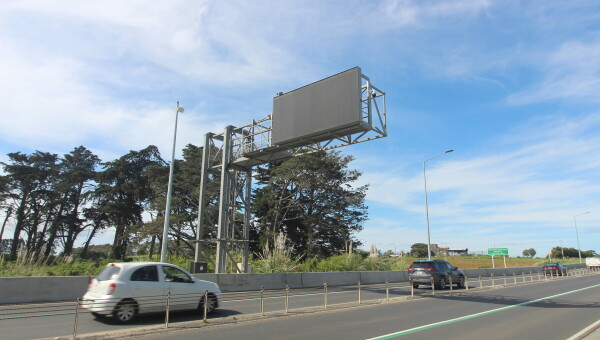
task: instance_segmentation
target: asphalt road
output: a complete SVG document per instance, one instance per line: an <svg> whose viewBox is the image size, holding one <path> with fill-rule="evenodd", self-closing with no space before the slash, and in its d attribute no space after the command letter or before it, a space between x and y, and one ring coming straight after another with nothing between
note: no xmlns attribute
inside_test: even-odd
<svg viewBox="0 0 600 340"><path fill-rule="evenodd" d="M494 279L495 290L480 290L480 286L491 287L492 280L470 280L470 290L457 290L450 296L450 291L432 293L428 288L415 289L415 296L425 298L399 302L392 302L374 305L378 301L386 299L386 286L361 287L360 295L363 306L358 306L358 287L330 288L327 295L329 311L313 313L324 308L323 289L296 290L290 292L288 316L263 319L260 315L260 292L226 294L220 310L209 317L209 325L222 324L218 327L204 327L197 313L178 313L170 315L170 329L168 334L163 334L164 314L142 316L134 324L122 325L114 323L110 319L96 320L86 311L79 312L78 334L132 331L137 328L146 329L144 337L160 339L176 337L182 339L199 337L231 339L238 337L268 339L285 337L298 339L313 336L328 338L369 338L476 313L485 313L497 308L511 307L499 311L412 333L409 337L428 339L434 336L448 337L446 329L454 329L449 333L464 339L465 329L475 336L489 338L489 329L497 329L498 334L526 334L534 340L538 334L552 333L547 339L566 338L600 318L599 312L600 288L593 285L600 283L600 275L564 278L538 282L538 275ZM67 337L73 334L75 302L14 306L0 306L1 339L25 339ZM264 293L264 311L269 315L284 315L285 302L284 291ZM390 284L389 296L392 301L409 299L411 291L406 283ZM485 326L480 332L471 323ZM146 333L148 328L154 328L151 335ZM563 293L567 294L546 299L550 296ZM533 303L528 302L539 298L544 299ZM508 288L497 288L506 284ZM570 291L590 287L581 291ZM536 311L532 315L525 311ZM506 323L497 321L507 319Z"/></svg>
<svg viewBox="0 0 600 340"><path fill-rule="evenodd" d="M404 302L388 303L330 311L219 326L174 331L164 334L143 335L144 339L167 339L176 340L204 338L209 339L333 339L387 339L399 337L407 339L475 339L479 340L510 339L567 339L600 318L600 275L552 281L520 286L449 295L441 294L424 299L417 299Z"/></svg>

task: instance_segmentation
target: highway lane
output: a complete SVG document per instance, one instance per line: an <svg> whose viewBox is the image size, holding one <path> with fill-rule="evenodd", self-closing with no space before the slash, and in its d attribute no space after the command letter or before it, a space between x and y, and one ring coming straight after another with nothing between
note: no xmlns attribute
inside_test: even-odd
<svg viewBox="0 0 600 340"><path fill-rule="evenodd" d="M489 290L476 290L452 295L440 294L427 298L315 313L212 327L203 327L174 331L164 334L146 334L142 338L156 340L168 338L172 340L195 339L199 337L210 339L284 339L288 340L317 338L322 339L389 339L398 337L406 339L509 339L566 339L600 318L600 274L591 276L549 281Z"/></svg>
<svg viewBox="0 0 600 340"><path fill-rule="evenodd" d="M73 331L75 302L63 304L41 304L47 310L51 310L69 314L34 318L1 319L8 315L2 315L4 305L0 307L0 324L3 339L30 339L48 337L69 336ZM237 317L244 317L261 318L257 314L260 310L259 292L225 294L225 301L222 306L210 319L215 320ZM155 325L160 325L164 323L164 314L143 316L137 321L129 325L121 325L111 322L110 318L103 320L95 320L87 311L82 311L79 315L78 334L117 331ZM324 298L322 289L306 289L290 291L289 308L292 313L301 308L323 308ZM327 299L330 306L343 303L351 305L358 304L358 290L356 286L342 289L335 287L329 288ZM266 290L264 310L268 313L278 311L283 315L284 303L284 291L272 292ZM366 303L385 298L385 285L380 285L376 287L361 287L361 299ZM177 327L199 319L201 317L195 313L178 313L170 317L172 327ZM411 294L409 286L405 283L390 284L390 298L401 297L407 297ZM514 278L507 278L507 284L511 285L516 280L520 286L524 281L529 285L531 280L539 280L535 273L533 276L518 276ZM429 288L420 288L415 291L415 296L427 296L432 294ZM471 279L469 293L475 293L480 285L477 279ZM495 287L504 284L504 278L496 278L494 282ZM481 282L484 287L492 286L492 281L488 279ZM22 308L31 308L32 305L23 305ZM436 297L441 296L443 292L437 292ZM577 278L567 278L564 280L574 280ZM562 281L556 279L548 281Z"/></svg>
<svg viewBox="0 0 600 340"><path fill-rule="evenodd" d="M0 327L3 340L12 340L60 337L70 336L73 332L76 306L76 302L60 303L30 304L7 306L0 306ZM164 313L140 316L134 323L124 325L116 323L109 318L95 320L87 310L80 310L77 334L117 331L121 331L140 327L164 324ZM257 319L260 315L255 314L260 312L260 291L225 293L221 307L208 319L215 319L253 315ZM314 289L290 290L289 297L289 310L294 310L305 308L323 306L324 302L323 288ZM328 291L327 297L329 305L354 302L358 304L358 287L331 287ZM275 311L285 311L285 290L264 292L264 311L268 313ZM365 302L385 298L385 287L365 287L361 288L361 299ZM202 316L195 312L180 312L170 314L170 324L176 326L177 324L200 320ZM407 282L390 284L390 297L407 296L411 293Z"/></svg>

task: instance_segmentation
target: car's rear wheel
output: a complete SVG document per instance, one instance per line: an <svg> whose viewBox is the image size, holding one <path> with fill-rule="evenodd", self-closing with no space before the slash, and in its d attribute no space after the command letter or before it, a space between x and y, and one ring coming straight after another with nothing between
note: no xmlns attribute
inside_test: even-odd
<svg viewBox="0 0 600 340"><path fill-rule="evenodd" d="M91 314L95 317L93 318L100 319L105 318L106 316L106 315L95 312L91 312Z"/></svg>
<svg viewBox="0 0 600 340"><path fill-rule="evenodd" d="M443 277L441 277L439 282L438 289L442 290L446 289L446 279Z"/></svg>
<svg viewBox="0 0 600 340"><path fill-rule="evenodd" d="M217 306L217 299L215 295L211 293L208 294L207 314L213 313L216 310ZM202 314L204 310L204 296L203 296L200 301L198 307L198 309Z"/></svg>
<svg viewBox="0 0 600 340"><path fill-rule="evenodd" d="M457 284L457 288L464 288L465 286L465 278L462 276L460 276L458 281Z"/></svg>
<svg viewBox="0 0 600 340"><path fill-rule="evenodd" d="M122 323L126 323L130 322L134 319L137 314L138 309L135 301L131 300L125 300L120 302L115 308L113 312L113 315L118 322Z"/></svg>
<svg viewBox="0 0 600 340"><path fill-rule="evenodd" d="M413 284L413 288L418 289L419 288L419 284Z"/></svg>

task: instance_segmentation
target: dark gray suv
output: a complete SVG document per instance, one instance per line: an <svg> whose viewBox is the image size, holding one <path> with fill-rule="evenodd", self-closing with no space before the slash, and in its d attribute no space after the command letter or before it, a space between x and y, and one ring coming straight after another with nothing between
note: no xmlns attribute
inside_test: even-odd
<svg viewBox="0 0 600 340"><path fill-rule="evenodd" d="M415 289L422 285L431 285L431 278L432 278L437 289L446 289L447 285L451 282L457 286L457 288L463 288L465 285L465 277L464 272L455 267L448 262L443 260L417 260L408 268L409 276L409 280Z"/></svg>

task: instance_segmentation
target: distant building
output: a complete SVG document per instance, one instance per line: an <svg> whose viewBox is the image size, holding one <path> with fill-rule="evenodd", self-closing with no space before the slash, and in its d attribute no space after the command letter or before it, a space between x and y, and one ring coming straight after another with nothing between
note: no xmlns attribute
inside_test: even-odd
<svg viewBox="0 0 600 340"><path fill-rule="evenodd" d="M451 249L448 249L448 256L467 256L468 254L468 248L455 248Z"/></svg>
<svg viewBox="0 0 600 340"><path fill-rule="evenodd" d="M441 257L448 256L448 252L449 248L447 247L439 247L438 244L431 244L431 250L433 254L433 256L437 256Z"/></svg>

